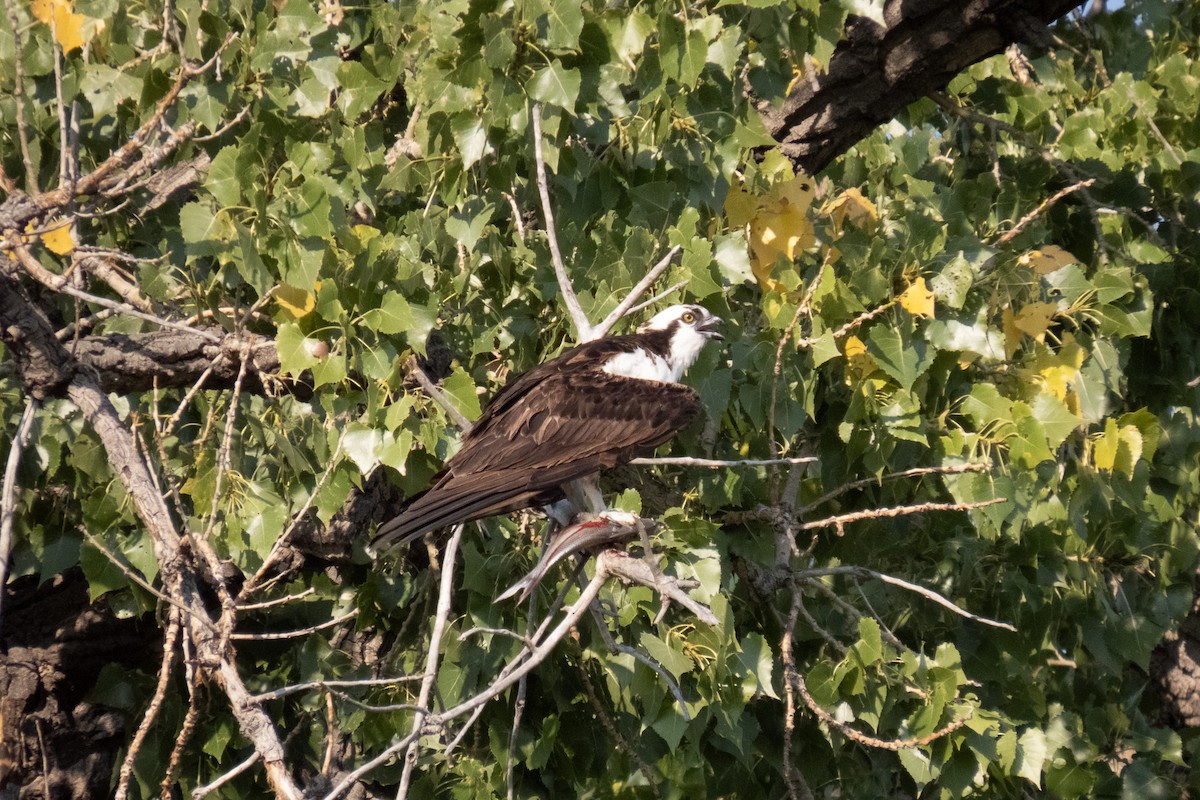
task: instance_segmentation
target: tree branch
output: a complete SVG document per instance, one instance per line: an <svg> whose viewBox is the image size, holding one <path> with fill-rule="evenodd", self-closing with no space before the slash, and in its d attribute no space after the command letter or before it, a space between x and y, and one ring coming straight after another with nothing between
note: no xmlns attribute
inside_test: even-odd
<svg viewBox="0 0 1200 800"><path fill-rule="evenodd" d="M576 331L576 339L581 342L588 341L596 337L592 327L580 304L566 269L559 246L549 191L543 152L540 104L534 104L531 113L535 155L537 181L552 263L561 294Z"/></svg>
<svg viewBox="0 0 1200 800"><path fill-rule="evenodd" d="M847 149L916 100L942 88L968 65L1002 52L1011 42L1035 37L1045 26L1079 4L1081 0L977 0L967 3L950 0L917 3L889 0L883 4L884 27L860 16L848 18L845 33L824 70L818 71L813 65L779 108L759 102L759 109L767 129L783 153L810 175L816 174Z"/></svg>

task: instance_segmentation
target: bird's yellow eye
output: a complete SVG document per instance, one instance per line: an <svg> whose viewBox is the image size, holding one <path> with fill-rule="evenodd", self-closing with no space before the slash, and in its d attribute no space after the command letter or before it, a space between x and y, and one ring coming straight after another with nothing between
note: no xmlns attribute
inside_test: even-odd
<svg viewBox="0 0 1200 800"><path fill-rule="evenodd" d="M691 312L685 312L682 317L682 321L687 324L695 322L696 318L695 314Z"/></svg>

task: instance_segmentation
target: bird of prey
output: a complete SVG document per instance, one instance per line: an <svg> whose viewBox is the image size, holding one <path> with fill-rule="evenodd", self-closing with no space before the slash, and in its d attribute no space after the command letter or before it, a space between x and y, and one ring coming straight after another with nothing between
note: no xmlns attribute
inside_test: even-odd
<svg viewBox="0 0 1200 800"><path fill-rule="evenodd" d="M652 451L688 424L700 410L700 399L694 390L678 382L709 340L723 338L717 329L722 320L698 305L674 305L655 315L632 334L600 338L575 347L511 380L492 400L471 430L463 436L461 448L434 478L431 487L414 499L400 515L381 526L371 545L383 549L399 546L429 532L462 522L560 501L572 482L584 479L584 499L596 514L604 508L594 477L600 470L617 466Z"/></svg>

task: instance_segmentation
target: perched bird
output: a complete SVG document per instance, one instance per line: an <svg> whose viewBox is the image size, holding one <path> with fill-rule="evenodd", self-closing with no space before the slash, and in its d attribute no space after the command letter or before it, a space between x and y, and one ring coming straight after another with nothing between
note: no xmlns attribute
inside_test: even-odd
<svg viewBox="0 0 1200 800"><path fill-rule="evenodd" d="M513 379L494 397L472 429L463 436L461 448L435 477L429 489L414 498L400 515L381 526L371 545L387 549L413 540L427 532L471 520L562 500L572 482L582 480L584 497L572 497L577 509L581 498L598 514L604 507L596 479L598 472L652 451L688 424L701 408L696 391L678 382L709 340L723 338L717 329L722 320L698 305L676 305L659 312L633 334L602 338L581 344Z"/></svg>

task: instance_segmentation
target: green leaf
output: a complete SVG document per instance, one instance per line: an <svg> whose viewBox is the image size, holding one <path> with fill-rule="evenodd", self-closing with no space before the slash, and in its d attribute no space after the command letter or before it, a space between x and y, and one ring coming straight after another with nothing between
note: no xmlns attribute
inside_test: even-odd
<svg viewBox="0 0 1200 800"><path fill-rule="evenodd" d="M886 325L875 325L870 330L867 343L869 351L881 368L903 389L910 389L916 381L932 364L935 350L922 340L909 337L904 331Z"/></svg>
<svg viewBox="0 0 1200 800"><path fill-rule="evenodd" d="M535 101L558 107L573 113L581 86L581 75L577 69L565 69L556 58L550 65L537 71L527 85L528 95Z"/></svg>
<svg viewBox="0 0 1200 800"><path fill-rule="evenodd" d="M579 37L584 25L584 19L581 5L574 0L549 0L546 15L547 24L546 43L551 48L562 50L572 50L578 45Z"/></svg>
<svg viewBox="0 0 1200 800"><path fill-rule="evenodd" d="M468 420L478 419L482 412L476 385L469 374L464 371L461 367L455 366L451 374L443 380L442 386L446 394L453 400L456 407Z"/></svg>
<svg viewBox="0 0 1200 800"><path fill-rule="evenodd" d="M1036 728L1030 728L1020 735L1017 745L1014 766L1014 772L1032 783L1040 788L1044 762L1048 754L1045 736L1043 732Z"/></svg>

